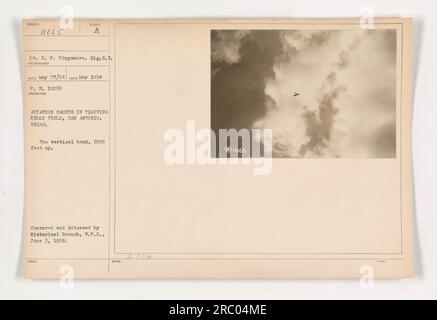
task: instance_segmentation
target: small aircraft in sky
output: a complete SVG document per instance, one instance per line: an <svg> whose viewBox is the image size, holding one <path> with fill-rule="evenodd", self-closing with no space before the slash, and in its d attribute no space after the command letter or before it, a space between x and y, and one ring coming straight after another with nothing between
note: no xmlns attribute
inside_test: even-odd
<svg viewBox="0 0 437 320"><path fill-rule="evenodd" d="M295 92L294 91L293 97L295 97L299 95L301 93Z"/></svg>

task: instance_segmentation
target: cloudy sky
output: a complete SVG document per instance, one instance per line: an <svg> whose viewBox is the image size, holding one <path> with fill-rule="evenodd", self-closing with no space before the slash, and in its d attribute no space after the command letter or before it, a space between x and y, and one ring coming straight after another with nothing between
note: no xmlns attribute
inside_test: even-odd
<svg viewBox="0 0 437 320"><path fill-rule="evenodd" d="M211 125L213 130L236 128L268 128L273 130L273 157L391 158L396 156L396 30L353 30L256 30L215 30L211 32ZM294 97L295 92L300 94Z"/></svg>

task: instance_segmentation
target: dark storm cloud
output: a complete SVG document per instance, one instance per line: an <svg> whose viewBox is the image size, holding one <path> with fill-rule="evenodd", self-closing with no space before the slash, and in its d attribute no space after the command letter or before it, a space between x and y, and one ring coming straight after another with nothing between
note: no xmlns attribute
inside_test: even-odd
<svg viewBox="0 0 437 320"><path fill-rule="evenodd" d="M211 95L211 128L216 131L221 128L251 128L254 122L266 114L265 102L268 98L265 93L266 82L274 76L274 67L279 59L284 59L285 53L280 33L260 30L244 34L239 41L238 53L239 57L238 61L230 63L229 59L212 59L211 63L213 72L211 85L213 89ZM212 31L211 35L212 47L212 52L216 52L215 47L227 45L223 40L235 39L234 31Z"/></svg>

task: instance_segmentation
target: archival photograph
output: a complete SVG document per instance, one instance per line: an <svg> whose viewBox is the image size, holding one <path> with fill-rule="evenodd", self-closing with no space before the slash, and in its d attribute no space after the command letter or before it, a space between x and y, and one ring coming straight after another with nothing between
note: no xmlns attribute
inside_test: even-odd
<svg viewBox="0 0 437 320"><path fill-rule="evenodd" d="M211 129L218 136L220 129L250 129L272 129L271 155L275 158L396 158L396 79L397 49L395 29L362 29L316 30L211 30ZM220 157L220 146L216 146L217 154Z"/></svg>

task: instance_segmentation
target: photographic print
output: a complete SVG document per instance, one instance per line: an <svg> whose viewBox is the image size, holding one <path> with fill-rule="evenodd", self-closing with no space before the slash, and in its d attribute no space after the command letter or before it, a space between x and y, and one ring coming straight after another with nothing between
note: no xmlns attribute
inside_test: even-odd
<svg viewBox="0 0 437 320"><path fill-rule="evenodd" d="M396 29L372 29L306 30L211 30L211 129L218 136L220 129L272 129L272 158L396 158Z"/></svg>
<svg viewBox="0 0 437 320"><path fill-rule="evenodd" d="M413 90L413 22L411 18L374 19L367 21L355 18L327 19L73 19L73 29L59 29L59 19L24 19L22 25L22 79L25 189L23 234L21 238L23 276L29 279L134 279L355 279L365 280L412 277L414 273L412 130Z"/></svg>

